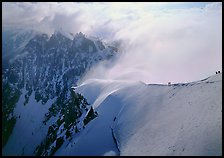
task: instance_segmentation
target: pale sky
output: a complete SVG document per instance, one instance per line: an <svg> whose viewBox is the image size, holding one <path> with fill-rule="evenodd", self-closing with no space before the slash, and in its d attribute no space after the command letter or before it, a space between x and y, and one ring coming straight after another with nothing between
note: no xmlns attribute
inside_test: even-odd
<svg viewBox="0 0 224 158"><path fill-rule="evenodd" d="M132 2L113 2L75 3L71 2L55 3L51 2L47 3L17 3L12 2L8 3L2 3L2 17L3 27L11 27L33 28L51 34L57 29L61 28L65 31L76 33L81 31L89 36L97 36L106 41L121 40L125 43L122 49L122 56L113 67L109 69L101 65L93 72L92 71L90 76L97 78L140 80L147 83L188 82L202 79L211 75L222 68L222 2L206 3L202 2L198 3L192 2L146 2L142 3Z"/></svg>

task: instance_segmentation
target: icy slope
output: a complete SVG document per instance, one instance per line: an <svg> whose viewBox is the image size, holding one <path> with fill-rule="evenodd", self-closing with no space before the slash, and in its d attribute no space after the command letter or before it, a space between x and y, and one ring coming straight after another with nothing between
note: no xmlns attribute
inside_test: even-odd
<svg viewBox="0 0 224 158"><path fill-rule="evenodd" d="M99 115L96 119L89 123L81 134L73 139L70 145L58 151L55 155L146 155L222 155L222 103L222 75L218 74L203 80L195 82L182 84L173 84L172 86L151 84L147 85L141 82L108 81L96 80L89 80L74 89L75 91L83 94L92 105ZM117 142L119 150L115 148ZM113 134L116 140L113 140Z"/></svg>

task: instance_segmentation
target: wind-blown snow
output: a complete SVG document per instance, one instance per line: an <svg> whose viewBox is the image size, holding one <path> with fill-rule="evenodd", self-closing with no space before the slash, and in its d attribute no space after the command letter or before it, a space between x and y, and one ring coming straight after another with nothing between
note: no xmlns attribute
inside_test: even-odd
<svg viewBox="0 0 224 158"><path fill-rule="evenodd" d="M59 150L55 155L116 155L142 155L160 155L164 156L173 155L222 155L222 81L222 74L217 74L206 79L195 82L174 84L170 86L166 85L152 84L147 85L141 82L107 81L99 80L88 80L81 85L75 88L75 91L83 94L98 113L98 117L91 121L89 123L80 135L73 139L71 143L76 143ZM112 132L116 140L113 140Z"/></svg>
<svg viewBox="0 0 224 158"><path fill-rule="evenodd" d="M94 80L89 80L87 85L91 87L87 90L89 95L85 96L95 109L96 107L99 116L90 122L79 136L75 137L70 144L72 144L63 149L63 148L58 151L55 155L118 155L119 152L114 142L112 135L112 130L111 130L114 118L119 112L121 106L120 99L112 96L108 97L111 94L116 91L116 86L122 87L123 82L114 83L110 81ZM85 91L85 85L80 85L78 89L75 88L78 92ZM112 92L108 91L108 86L111 91L111 86L114 90ZM98 96L101 91L101 97ZM94 99L96 101L93 103ZM96 83L95 85L92 83Z"/></svg>

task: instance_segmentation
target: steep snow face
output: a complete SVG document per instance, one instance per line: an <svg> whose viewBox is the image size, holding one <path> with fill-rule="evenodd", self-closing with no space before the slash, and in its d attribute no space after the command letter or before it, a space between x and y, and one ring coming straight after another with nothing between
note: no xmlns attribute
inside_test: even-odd
<svg viewBox="0 0 224 158"><path fill-rule="evenodd" d="M151 84L147 85L141 82L106 81L98 80L90 80L75 88L75 91L83 94L99 114L97 118L88 124L86 128L83 132L80 137L73 138L75 145L60 150L57 154L62 156L65 152L68 155L105 155L109 154L116 155L161 155L165 156L172 155L222 155L222 104L222 75L218 74L203 80L189 83L168 85L156 85ZM116 144L120 152L113 147L112 143ZM111 135L107 134L111 131ZM113 136L115 140L112 141Z"/></svg>
<svg viewBox="0 0 224 158"><path fill-rule="evenodd" d="M22 91L22 95L21 95L16 107L14 111L14 115L15 117L16 115L17 119L15 126L6 146L4 146L3 151L4 155L33 155L33 152L36 147L41 141L47 133L48 128L51 123L54 120L50 120L46 125L43 125L42 120L44 119L44 115L48 110L48 109L55 100L56 98L52 99L48 99L50 100L45 104L47 105L43 105L39 102L36 102L34 94L34 92L33 91L31 95L28 103L25 107L24 104L26 91L25 88Z"/></svg>
<svg viewBox="0 0 224 158"><path fill-rule="evenodd" d="M88 80L81 85L77 87L73 87L76 92L83 94L91 105L97 112L99 117L96 118L90 122L80 134L75 136L72 140L66 147L59 149L55 155L114 155L119 155L119 151L116 145L115 141L113 137L113 130L112 132L114 118L118 113L122 107L121 98L117 97L113 95L118 89L123 87L127 84L134 84L121 81L110 81L100 80L96 80Z"/></svg>
<svg viewBox="0 0 224 158"><path fill-rule="evenodd" d="M54 155L71 155L88 156L109 155L118 155L119 153L115 143L114 142L112 135L111 125L112 125L114 117L118 112L120 108L120 100L112 97L110 97L102 103L97 112L100 117L98 117L93 120L88 124L87 125L81 134L73 138L73 139L69 145L64 148L62 148Z"/></svg>

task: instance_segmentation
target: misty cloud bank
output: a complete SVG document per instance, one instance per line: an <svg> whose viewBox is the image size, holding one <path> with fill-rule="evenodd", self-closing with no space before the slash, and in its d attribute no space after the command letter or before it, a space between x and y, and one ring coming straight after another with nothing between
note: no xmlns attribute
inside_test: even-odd
<svg viewBox="0 0 224 158"><path fill-rule="evenodd" d="M120 58L114 63L110 65L104 63L97 66L90 71L84 78L114 79L121 80L140 80L147 83L151 83L184 82L199 80L214 74L217 70L221 70L222 64L222 3L153 3L3 3L2 11L3 15L3 27L18 27L38 29L51 35L55 29L61 28L65 31L76 33L81 31L90 36L97 36L106 41L123 40Z"/></svg>

